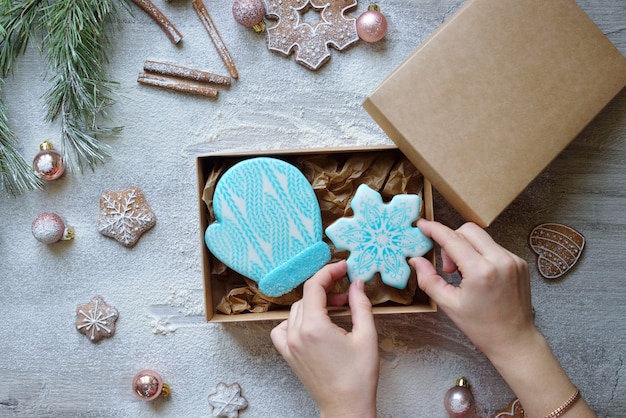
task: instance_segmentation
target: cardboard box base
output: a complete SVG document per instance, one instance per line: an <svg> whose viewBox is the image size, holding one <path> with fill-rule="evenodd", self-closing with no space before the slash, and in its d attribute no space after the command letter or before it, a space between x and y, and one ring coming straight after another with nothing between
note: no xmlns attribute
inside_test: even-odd
<svg viewBox="0 0 626 418"><path fill-rule="evenodd" d="M204 241L204 234L209 223L207 206L203 200L204 188L209 174L214 165L224 159L244 159L262 156L277 157L289 162L290 158L294 158L304 155L329 154L334 153L340 154L393 152L402 155L397 148L392 146L383 146L371 148L350 148L271 151L266 153L256 153L252 155L248 153L223 153L200 156L196 160L197 166L201 245L202 265L205 295L206 320L210 322L231 322L277 320L283 320L288 317L289 307L269 311L262 313L245 313L229 315L216 312L216 306L228 290L225 282L211 275L211 254ZM404 305L389 303L375 306L373 310L375 315L386 314L401 314L433 312L437 310L435 303L418 289L411 305ZM432 200L432 186L425 178L422 196L424 217L431 220L434 218ZM331 309L331 315L348 315L350 310L346 307ZM432 250L429 258L434 264L434 258Z"/></svg>

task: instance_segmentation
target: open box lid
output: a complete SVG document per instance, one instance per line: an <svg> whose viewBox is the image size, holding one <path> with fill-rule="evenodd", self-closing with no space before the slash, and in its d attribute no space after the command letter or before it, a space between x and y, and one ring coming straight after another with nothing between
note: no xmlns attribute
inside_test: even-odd
<svg viewBox="0 0 626 418"><path fill-rule="evenodd" d="M626 84L626 60L573 0L469 0L395 70L381 84L364 102L363 107L442 195L467 219L484 226L489 225L542 170L562 151Z"/></svg>

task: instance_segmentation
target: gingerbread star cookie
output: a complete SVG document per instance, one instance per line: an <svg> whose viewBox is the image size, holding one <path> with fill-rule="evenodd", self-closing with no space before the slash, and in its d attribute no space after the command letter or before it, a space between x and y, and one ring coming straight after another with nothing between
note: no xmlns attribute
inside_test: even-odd
<svg viewBox="0 0 626 418"><path fill-rule="evenodd" d="M356 27L356 19L345 15L346 11L357 6L357 0L335 0L330 2L318 0L266 0L266 7L268 17L278 19L275 25L267 28L267 44L269 49L288 57L295 48L295 61L312 70L318 70L330 57L329 45L340 51L359 40ZM303 17L310 9L319 12L320 18L319 23L313 24L304 21Z"/></svg>
<svg viewBox="0 0 626 418"><path fill-rule="evenodd" d="M113 238L126 247L130 247L134 246L142 234L152 228L156 223L156 219L155 215L147 203L143 193L138 187L131 187L121 191L108 191L103 193L100 199L100 215L98 221L98 228L99 232L106 236Z"/></svg>

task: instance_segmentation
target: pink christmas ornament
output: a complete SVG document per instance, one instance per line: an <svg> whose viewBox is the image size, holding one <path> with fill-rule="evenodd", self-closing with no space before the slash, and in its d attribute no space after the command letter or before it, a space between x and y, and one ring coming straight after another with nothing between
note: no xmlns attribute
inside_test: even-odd
<svg viewBox="0 0 626 418"><path fill-rule="evenodd" d="M65 165L62 156L58 151L54 150L52 144L45 140L40 146L40 152L35 157L33 161L33 168L37 176L46 181L56 180L62 176L65 170Z"/></svg>
<svg viewBox="0 0 626 418"><path fill-rule="evenodd" d="M381 40L387 34L387 21L384 15L381 13L378 5L373 4L368 7L368 11L365 12L357 19L356 24L357 33L360 39L366 42L372 43Z"/></svg>
<svg viewBox="0 0 626 418"><path fill-rule="evenodd" d="M39 241L46 244L52 244L62 240L71 240L74 236L74 232L72 227L66 227L62 219L57 214L48 212L45 212L38 215L32 223L31 230L34 237Z"/></svg>
<svg viewBox="0 0 626 418"><path fill-rule="evenodd" d="M447 391L444 397L444 406L451 418L471 417L475 410L474 398L472 393L469 388L469 383L465 377L462 377L456 380L456 385Z"/></svg>
<svg viewBox="0 0 626 418"><path fill-rule="evenodd" d="M169 397L171 390L168 384L163 382L162 378L158 372L151 370L142 370L134 376L132 383L132 389L134 394L140 399L146 401L151 401L159 397Z"/></svg>
<svg viewBox="0 0 626 418"><path fill-rule="evenodd" d="M240 24L246 27L251 28L257 32L262 32L265 28L265 24L263 20L266 10L263 0L235 0L232 7L233 18Z"/></svg>

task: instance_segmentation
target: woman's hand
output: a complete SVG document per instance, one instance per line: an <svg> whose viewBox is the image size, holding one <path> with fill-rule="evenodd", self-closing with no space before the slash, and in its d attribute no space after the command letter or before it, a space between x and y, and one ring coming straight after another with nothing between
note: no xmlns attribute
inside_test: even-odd
<svg viewBox="0 0 626 418"><path fill-rule="evenodd" d="M526 262L497 244L484 230L472 223L467 223L455 231L441 224L421 219L418 223L418 227L441 246L443 269L447 274L458 270L462 278L459 286L451 285L438 275L432 264L424 258L413 258L410 262L417 272L419 287L430 296L467 336L488 358L518 397L528 417L543 417L558 409L576 390L549 347L545 339L535 326L532 312L529 271ZM580 399L569 409L567 417L595 417L584 399Z"/></svg>
<svg viewBox="0 0 626 418"><path fill-rule="evenodd" d="M374 323L371 304L364 292L364 285L362 281L351 283L348 299L351 310L353 326L350 333L333 323L328 314L327 304L339 305L345 303L345 296L327 294L335 281L345 276L347 265L342 261L323 268L304 284L303 299L293 304L288 318L272 330L271 337L276 348L297 375L318 405L322 416L361 417L376 417L376 395L379 373L379 361L377 333Z"/></svg>
<svg viewBox="0 0 626 418"><path fill-rule="evenodd" d="M510 346L517 346L529 338L534 338L537 332L533 319L528 265L525 261L497 244L483 229L472 223L465 224L455 231L439 223L420 220L418 225L424 234L430 237L440 245L444 272L449 273L458 271L463 279L458 287L448 283L438 275L432 264L423 258L415 258L409 261L417 271L420 288L428 294L482 352L489 357L509 352Z"/></svg>

